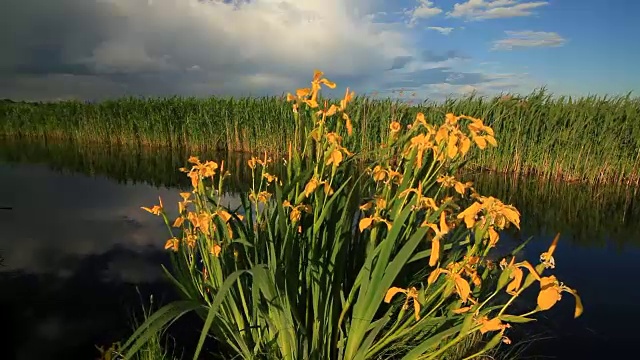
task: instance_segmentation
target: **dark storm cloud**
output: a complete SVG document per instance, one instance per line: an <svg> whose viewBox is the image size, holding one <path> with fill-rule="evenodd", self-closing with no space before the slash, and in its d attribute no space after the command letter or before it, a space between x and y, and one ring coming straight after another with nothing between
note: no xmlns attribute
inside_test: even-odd
<svg viewBox="0 0 640 360"><path fill-rule="evenodd" d="M395 58L394 59L391 68L388 70L393 70L405 68L404 67L413 60L413 56L399 56Z"/></svg>
<svg viewBox="0 0 640 360"><path fill-rule="evenodd" d="M391 25L376 25L349 14L354 5L368 6L369 1L349 0L349 7L342 0L311 0L304 2L285 0L277 4L269 1L121 0L5 0L0 7L0 48L4 49L0 61L0 97L43 98L91 97L98 98L136 94L143 95L277 94L307 83L314 68L323 69L341 85L369 84L366 78L387 69L394 58L411 51L406 46L402 29ZM333 26L318 26L313 23L331 18ZM344 80L357 80L357 84L346 84Z"/></svg>
<svg viewBox="0 0 640 360"><path fill-rule="evenodd" d="M439 67L430 69L420 70L413 72L396 76L394 80L385 84L385 88L416 88L425 85L440 84L444 83L452 85L473 85L492 81L492 79L481 73L463 72L457 72L448 67Z"/></svg>
<svg viewBox="0 0 640 360"><path fill-rule="evenodd" d="M427 62L440 62L452 59L468 59L468 56L464 55L456 50L450 50L444 53L440 54L434 52L430 50L425 50L422 54L422 59Z"/></svg>
<svg viewBox="0 0 640 360"><path fill-rule="evenodd" d="M411 74L411 70L427 62L438 62L465 57L453 50L442 54L427 51L421 54L416 51L404 25L391 23L374 23L362 17L354 17L348 12L356 6L368 6L376 0L349 0L350 7L343 0L271 1L224 1L234 6L226 5L221 1L169 0L3 0L0 6L0 97L21 100L88 99L94 100L124 96L142 96L277 95L308 85L313 69L321 69L340 86L334 93L343 93L346 86L359 93L372 90L384 90L386 78L395 83L433 83L439 80L455 83L472 83L480 77L476 74L455 73L451 70L433 70ZM315 23L331 21L331 26Z"/></svg>
<svg viewBox="0 0 640 360"><path fill-rule="evenodd" d="M114 13L114 7L105 2L95 1L63 0L52 1L34 0L4 0L0 12L0 23L2 27L0 34L0 45L4 51L0 59L0 69L1 73L28 74L86 74L90 72L85 64L79 63L78 59L90 57L94 45L106 40L111 32L118 27L118 19L107 15Z"/></svg>

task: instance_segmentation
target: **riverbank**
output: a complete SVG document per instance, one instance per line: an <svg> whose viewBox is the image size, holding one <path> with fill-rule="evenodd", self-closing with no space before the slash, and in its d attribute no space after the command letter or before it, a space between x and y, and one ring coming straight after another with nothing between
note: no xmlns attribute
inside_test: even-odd
<svg viewBox="0 0 640 360"><path fill-rule="evenodd" d="M640 184L640 99L631 97L588 97L580 98L554 97L541 91L520 97L510 95L492 98L469 97L438 102L414 103L358 97L351 103L349 112L357 135L344 141L350 150L366 152L373 150L377 143L388 136L388 119L394 119L405 125L411 123L418 112L423 112L429 121L440 124L446 112L462 113L481 118L494 129L500 147L474 152L472 167L519 175L535 174L542 177L590 183L610 183L632 185ZM0 102L0 136L62 142L180 147L210 151L215 150L237 151L257 153L267 151L274 153L286 151L286 143L293 139L294 120L290 105L279 97L226 99L220 98L199 99L178 97L166 99L123 99L92 103L75 102L29 103Z"/></svg>

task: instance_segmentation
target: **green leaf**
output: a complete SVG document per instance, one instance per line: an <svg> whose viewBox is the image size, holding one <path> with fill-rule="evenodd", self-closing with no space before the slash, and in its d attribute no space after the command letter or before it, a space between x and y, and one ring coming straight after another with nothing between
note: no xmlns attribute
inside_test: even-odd
<svg viewBox="0 0 640 360"><path fill-rule="evenodd" d="M165 327L179 318L186 313L202 307L200 303L190 300L183 300L171 303L159 309L148 318L134 333L125 343L122 347L122 351L125 352L124 358L128 359L133 357L141 348L145 344L152 338L162 332Z"/></svg>
<svg viewBox="0 0 640 360"><path fill-rule="evenodd" d="M401 360L413 360L417 358L417 357L426 353L433 348L439 345L446 345L441 343L444 338L454 335L461 330L462 324L460 324L442 331L430 337L426 340L414 347L413 347L411 351L404 356Z"/></svg>
<svg viewBox="0 0 640 360"><path fill-rule="evenodd" d="M536 321L536 319L524 317L525 316L511 315L502 315L498 318L502 321L513 323L525 323L533 321Z"/></svg>
<svg viewBox="0 0 640 360"><path fill-rule="evenodd" d="M213 302L209 308L207 317L204 324L194 355L194 360L197 360L204 344L204 342L220 306L228 294L230 288L242 274L248 272L247 270L237 270L226 278L224 282L217 291Z"/></svg>

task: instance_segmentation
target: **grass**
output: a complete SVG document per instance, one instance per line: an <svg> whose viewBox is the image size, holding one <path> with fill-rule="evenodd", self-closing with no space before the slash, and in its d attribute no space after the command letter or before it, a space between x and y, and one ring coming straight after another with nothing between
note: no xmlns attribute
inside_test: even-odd
<svg viewBox="0 0 640 360"><path fill-rule="evenodd" d="M574 318L582 315L583 307L577 292L547 273L555 266L554 254L559 234L535 266L527 261L515 262L521 243L500 261L489 257L490 250L498 244L503 229L520 226L520 213L515 207L476 192L472 184L454 178L465 165L471 148L485 149L497 146L493 129L479 119L447 113L438 125L426 120L423 113L417 113L409 129L391 119L381 119L388 131L373 148L376 153L352 152L348 144L358 133L350 119L352 95L348 91L342 101L318 111L317 94L321 85L336 87L317 70L310 89L300 89L287 99L293 102L294 126L284 159L274 161L267 154L249 159L245 166L252 172L249 188L240 195L241 207L232 209L222 205L224 184L230 172L223 161L202 161L195 155L188 159L189 166L181 169L189 179L191 189L180 194L177 217L169 217L162 202L142 209L164 220L168 231L164 246L171 256L171 268L164 271L182 297L152 313L121 347L126 359L133 357L186 312L199 316L202 328L192 359L198 359L213 337L232 357L246 359L317 359L356 360L394 358L406 360L483 359L502 343L509 344L508 329L530 321L539 313L551 309L565 291L575 298ZM538 296L522 312L515 309L521 294L530 287ZM284 171L276 177L273 163L280 163Z"/></svg>
<svg viewBox="0 0 640 360"><path fill-rule="evenodd" d="M164 331L167 329L160 329L158 332L154 333L135 356L130 360L179 360L183 357L177 357L174 353L170 353L170 347L175 352L175 342L169 345L169 340L174 340ZM140 315L132 314L131 324L134 330L140 326L143 322L148 320L155 310L154 303L154 299L152 295L149 298L149 306L145 306L140 293L138 289L141 302L141 310ZM121 347L121 343L115 343L108 346L95 346L100 356L99 360L122 360ZM138 319L141 314L142 319Z"/></svg>
<svg viewBox="0 0 640 360"><path fill-rule="evenodd" d="M441 121L445 113L461 113L482 119L495 130L501 146L482 152L474 151L473 162L470 166L517 174L537 174L543 177L594 183L612 183L637 185L640 181L640 99L629 96L575 98L551 95L541 90L522 97L508 95L491 98L473 96L437 102L410 103L405 101L356 97L350 105L350 116L359 135L345 140L345 146L356 152L371 152L386 138L388 121L394 119L405 125L410 124L420 111L432 122ZM288 104L280 97L250 98L215 98L201 99L176 97L163 99L140 99L132 98L106 101L92 104L74 101L54 103L26 103L0 102L0 136L96 143L185 147L195 150L227 150L232 151L285 153L285 144L293 140L294 120Z"/></svg>

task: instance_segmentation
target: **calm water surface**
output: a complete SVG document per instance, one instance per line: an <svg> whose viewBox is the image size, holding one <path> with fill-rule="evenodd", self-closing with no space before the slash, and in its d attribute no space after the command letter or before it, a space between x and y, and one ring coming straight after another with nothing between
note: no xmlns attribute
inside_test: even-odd
<svg viewBox="0 0 640 360"><path fill-rule="evenodd" d="M0 142L0 207L11 207L11 210L0 210L0 315L8 334L0 340L3 359L90 359L96 356L94 344L107 344L127 337L131 330L131 315L153 293L155 303L165 303L175 297L173 290L164 283L160 266L168 259L162 247L167 236L164 224L138 207L157 203L158 195L169 205L178 202L179 187L188 184L176 168L185 165L187 154L178 152L111 149L83 149L68 145L53 145ZM631 351L640 340L637 325L640 321L640 289L637 284L640 265L640 196L631 189L560 184L504 178L496 175L472 175L478 189L483 194L496 196L517 206L522 212L522 231L512 236L511 242L533 237L521 256L533 262L545 251L556 232L563 233L557 252L555 274L568 285L579 290L586 310L580 319L572 319L574 300L567 293L557 307L542 315L535 326L516 326L511 336L523 341L536 339L525 354L529 358L598 359L631 359ZM235 173L231 190L247 186L240 159L227 159ZM235 201L231 192L227 200Z"/></svg>

